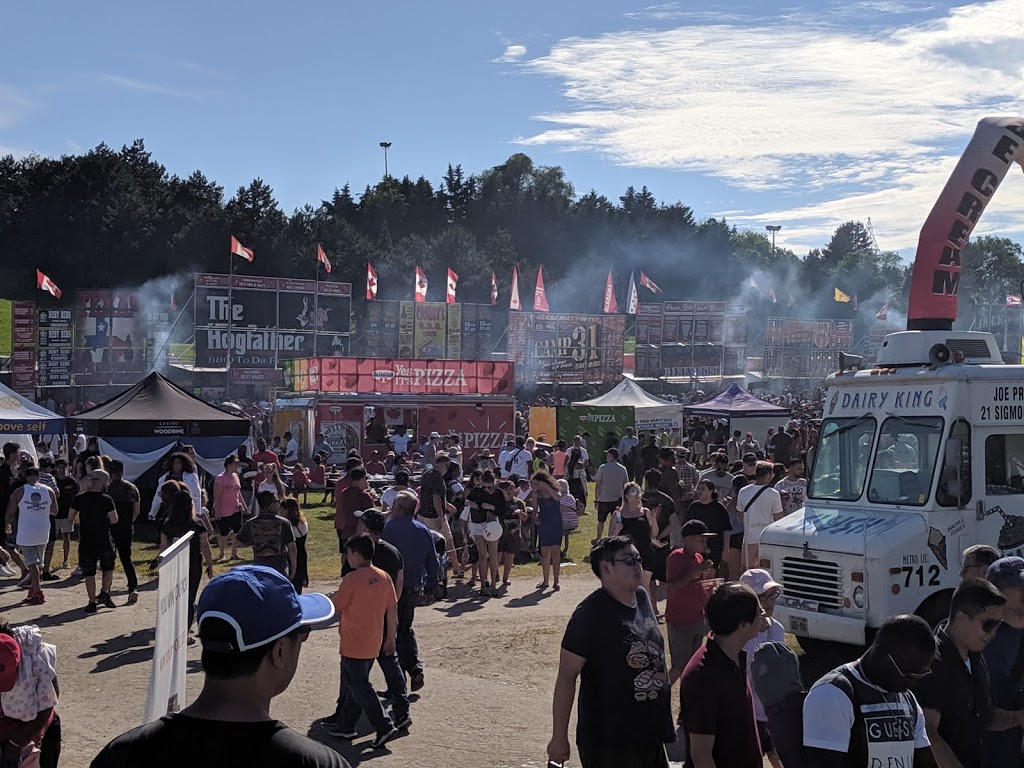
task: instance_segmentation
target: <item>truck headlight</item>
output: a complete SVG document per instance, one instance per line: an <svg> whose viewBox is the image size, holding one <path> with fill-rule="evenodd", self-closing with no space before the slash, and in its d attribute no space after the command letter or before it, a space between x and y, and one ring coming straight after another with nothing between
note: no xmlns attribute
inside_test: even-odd
<svg viewBox="0 0 1024 768"><path fill-rule="evenodd" d="M865 592L863 587L858 585L853 591L853 602L857 609L864 609L865 605Z"/></svg>

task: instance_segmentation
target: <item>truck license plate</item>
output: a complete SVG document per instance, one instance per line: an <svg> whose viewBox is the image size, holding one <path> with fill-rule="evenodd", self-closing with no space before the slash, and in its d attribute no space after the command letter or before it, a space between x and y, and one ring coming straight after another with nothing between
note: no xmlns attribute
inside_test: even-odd
<svg viewBox="0 0 1024 768"><path fill-rule="evenodd" d="M806 617L794 616L789 617L790 632L795 634L806 635L808 632L808 622Z"/></svg>

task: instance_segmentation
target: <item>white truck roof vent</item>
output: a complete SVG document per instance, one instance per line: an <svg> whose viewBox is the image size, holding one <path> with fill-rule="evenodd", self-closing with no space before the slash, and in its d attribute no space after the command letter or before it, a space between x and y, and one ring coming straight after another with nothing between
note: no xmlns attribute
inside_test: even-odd
<svg viewBox="0 0 1024 768"><path fill-rule="evenodd" d="M988 362L991 356L987 341L983 339L973 338L947 338L945 343L952 352L961 352L964 356L966 362Z"/></svg>
<svg viewBox="0 0 1024 768"><path fill-rule="evenodd" d="M941 364L949 361L953 352L963 353L965 362L976 364L1002 364L1002 359L996 339L989 333L969 331L901 331L886 336L877 354L877 366L886 367Z"/></svg>

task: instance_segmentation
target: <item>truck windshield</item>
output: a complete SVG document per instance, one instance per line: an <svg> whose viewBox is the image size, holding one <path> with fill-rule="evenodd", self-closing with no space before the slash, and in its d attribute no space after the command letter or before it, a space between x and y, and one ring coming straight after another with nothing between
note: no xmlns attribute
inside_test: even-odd
<svg viewBox="0 0 1024 768"><path fill-rule="evenodd" d="M926 503L929 495L939 447L942 440L943 421L942 417L920 417L910 418L891 416L883 422L878 440L869 489L868 500L873 503L921 506Z"/></svg>
<svg viewBox="0 0 1024 768"><path fill-rule="evenodd" d="M855 418L827 419L822 423L818 447L808 491L809 498L853 501L859 499L863 492L872 442L877 424L873 417L864 416Z"/></svg>

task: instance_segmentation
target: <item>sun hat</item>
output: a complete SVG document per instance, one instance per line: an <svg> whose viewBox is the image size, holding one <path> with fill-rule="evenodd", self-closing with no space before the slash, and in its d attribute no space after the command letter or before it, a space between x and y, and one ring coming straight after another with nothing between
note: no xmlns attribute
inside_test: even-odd
<svg viewBox="0 0 1024 768"><path fill-rule="evenodd" d="M202 592L197 609L197 623L200 638L205 649L215 652L228 652L245 651L271 643L300 627L326 622L335 615L334 605L325 595L314 593L298 595L288 578L274 569L262 566L240 566L214 578ZM202 624L208 618L221 619L234 628L235 640L230 642L213 641L203 638Z"/></svg>

